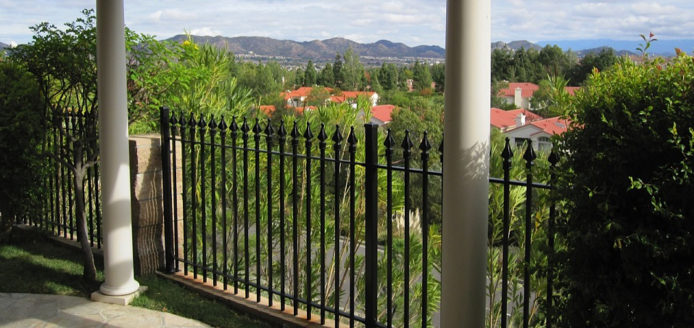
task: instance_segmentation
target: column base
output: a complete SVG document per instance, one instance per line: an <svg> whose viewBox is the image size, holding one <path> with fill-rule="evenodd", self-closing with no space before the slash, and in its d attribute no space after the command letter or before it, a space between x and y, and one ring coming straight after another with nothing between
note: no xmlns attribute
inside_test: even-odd
<svg viewBox="0 0 694 328"><path fill-rule="evenodd" d="M132 302L132 300L141 294L145 292L148 288L147 286L139 286L139 288L134 292L124 295L116 295L118 296L104 294L100 291L96 291L91 294L91 301L106 303L120 305L127 305Z"/></svg>

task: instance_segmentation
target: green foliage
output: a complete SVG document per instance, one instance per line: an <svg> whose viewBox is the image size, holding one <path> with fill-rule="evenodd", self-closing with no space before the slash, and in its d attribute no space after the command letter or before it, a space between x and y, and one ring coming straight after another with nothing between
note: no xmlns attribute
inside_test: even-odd
<svg viewBox="0 0 694 328"><path fill-rule="evenodd" d="M37 82L33 76L14 62L0 62L0 151L3 155L3 159L0 163L0 221L0 241L2 241L3 234L9 230L15 217L27 215L33 217L39 216L36 212L40 207L40 185L34 182L42 180L41 167L42 162L40 146L45 132L43 99Z"/></svg>
<svg viewBox="0 0 694 328"><path fill-rule="evenodd" d="M342 72L343 78L342 83L339 87L345 90L363 90L365 86L362 82L364 75L364 70L363 66L360 62L359 57L350 47L344 52L343 57L344 62L342 68ZM338 77L337 73L335 76Z"/></svg>
<svg viewBox="0 0 694 328"><path fill-rule="evenodd" d="M413 68L413 85L416 90L423 90L431 87L432 78L429 70L429 66L424 63L419 63L419 61L415 61Z"/></svg>
<svg viewBox="0 0 694 328"><path fill-rule="evenodd" d="M380 69L378 74L378 78L379 82L384 89L385 90L393 90L397 87L398 83L398 72L397 68L395 64L389 63L383 63Z"/></svg>
<svg viewBox="0 0 694 328"><path fill-rule="evenodd" d="M436 64L431 67L431 76L433 80L436 84L435 90L438 92L443 92L445 88L445 64L441 63L437 64Z"/></svg>
<svg viewBox="0 0 694 328"><path fill-rule="evenodd" d="M234 58L232 53L208 44L200 45L194 43L191 38L179 44L160 42L148 36L136 36L133 41L128 43L131 57L129 71L129 84L131 104L129 113L131 133L149 132L158 130L158 107L163 105L178 109L183 109L197 114L210 115L214 117L240 115L245 114L252 103L252 94L250 90L240 86L236 77L232 75L234 67ZM253 73L257 72L258 76L254 81L269 82L260 84L269 85L273 79L270 67L258 65L257 71L250 68ZM263 92L261 88L255 92Z"/></svg>
<svg viewBox="0 0 694 328"><path fill-rule="evenodd" d="M29 28L35 33L32 41L28 44L19 46L11 51L11 58L25 67L37 80L46 104L50 108L55 109L74 108L91 111L97 108L96 93L96 35L95 18L93 10L82 10L83 17L78 18L73 22L65 23L65 29L60 29L50 23L44 22Z"/></svg>
<svg viewBox="0 0 694 328"><path fill-rule="evenodd" d="M565 89L569 81L560 76L553 76L549 75L546 80L542 80L539 85L539 88L533 95L530 102L534 111L541 116L548 118L565 115L571 99L571 95Z"/></svg>
<svg viewBox="0 0 694 328"><path fill-rule="evenodd" d="M578 85L583 83L594 70L601 71L606 70L615 64L618 58L612 48L608 48L600 51L597 55L592 53L586 54L567 76L571 76L570 83L574 85Z"/></svg>
<svg viewBox="0 0 694 328"><path fill-rule="evenodd" d="M619 60L612 70L594 73L587 82L585 92L579 93L570 115L574 127L562 137L561 149L566 160L560 171L560 196L567 200L566 211L559 233L564 248L555 258L559 262L561 327L690 327L694 322L694 272L691 268L694 258L692 219L694 215L691 197L694 192L694 183L692 174L694 137L694 62L691 57L681 54L666 65L657 59L640 65L625 59Z"/></svg>
<svg viewBox="0 0 694 328"><path fill-rule="evenodd" d="M317 78L317 73L314 65L312 61L313 60L309 60L306 69L304 73L304 78L303 85L306 86L312 86L316 84Z"/></svg>
<svg viewBox="0 0 694 328"><path fill-rule="evenodd" d="M338 53L335 58L332 68L333 68L333 75L334 85L337 89L338 88L342 89L345 81L345 76L343 64L340 54Z"/></svg>
<svg viewBox="0 0 694 328"><path fill-rule="evenodd" d="M317 82L320 85L327 87L333 87L335 83L333 68L331 64L327 63L321 71L320 75Z"/></svg>

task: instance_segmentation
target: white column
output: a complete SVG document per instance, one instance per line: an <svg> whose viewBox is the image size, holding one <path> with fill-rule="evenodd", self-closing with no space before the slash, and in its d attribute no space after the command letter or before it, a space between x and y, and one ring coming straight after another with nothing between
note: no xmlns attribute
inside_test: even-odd
<svg viewBox="0 0 694 328"><path fill-rule="evenodd" d="M441 327L484 327L487 239L490 113L491 0L448 0L446 26L446 67L444 141L443 224Z"/></svg>
<svg viewBox="0 0 694 328"><path fill-rule="evenodd" d="M130 294L138 290L139 284L134 279L131 216L130 177L128 139L126 77L124 26L124 0L97 0L97 44L98 90L100 133L101 182L102 190L103 214L102 229L103 233L104 271L105 281L100 288L100 293L117 296Z"/></svg>

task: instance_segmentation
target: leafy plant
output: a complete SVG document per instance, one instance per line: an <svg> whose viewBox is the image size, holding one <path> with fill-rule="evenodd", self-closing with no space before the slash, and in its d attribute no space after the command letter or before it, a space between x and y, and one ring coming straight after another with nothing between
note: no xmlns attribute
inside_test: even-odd
<svg viewBox="0 0 694 328"><path fill-rule="evenodd" d="M612 70L594 73L589 79L584 93L579 93L569 115L574 126L562 138L561 149L566 160L560 171L560 195L567 200L566 213L559 229L562 251L554 258L559 264L561 326L572 327L686 327L694 324L694 271L690 270L694 259L692 244L694 208L689 198L694 192L692 179L694 103L691 92L694 85L694 62L691 57L681 54L665 65L661 59L645 60L641 65L622 58ZM650 35L642 49L644 55L654 36Z"/></svg>

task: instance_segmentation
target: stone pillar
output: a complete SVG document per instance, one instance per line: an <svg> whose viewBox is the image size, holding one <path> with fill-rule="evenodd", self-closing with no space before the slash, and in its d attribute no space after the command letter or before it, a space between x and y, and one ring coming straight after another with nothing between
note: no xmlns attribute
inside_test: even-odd
<svg viewBox="0 0 694 328"><path fill-rule="evenodd" d="M164 266L163 229L163 202L160 135L154 135L134 136L129 138L129 143L131 174L132 219L134 244L134 265L135 273L139 275L151 274Z"/></svg>
<svg viewBox="0 0 694 328"><path fill-rule="evenodd" d="M128 131L124 23L124 7L123 0L96 0L97 30L98 97L99 105L101 176L103 215L102 229L103 233L104 271L105 282L100 286L100 292L105 295L120 296L135 293L139 287L139 283L134 280L132 237L131 223L130 172L128 156Z"/></svg>
<svg viewBox="0 0 694 328"><path fill-rule="evenodd" d="M490 111L491 0L448 0L446 26L446 83L445 87L444 154L443 209L442 268L441 327L484 327L487 241Z"/></svg>

